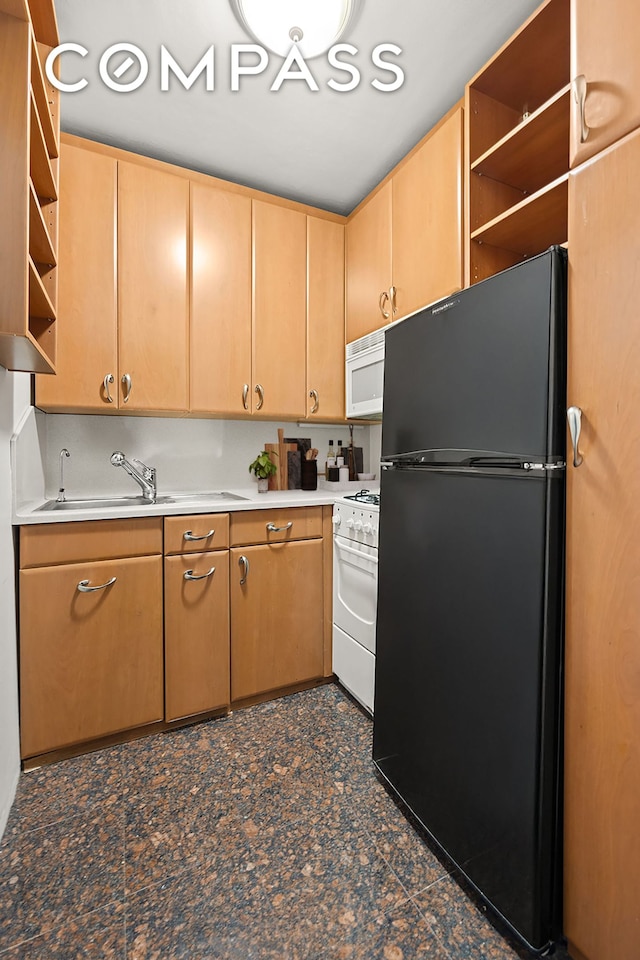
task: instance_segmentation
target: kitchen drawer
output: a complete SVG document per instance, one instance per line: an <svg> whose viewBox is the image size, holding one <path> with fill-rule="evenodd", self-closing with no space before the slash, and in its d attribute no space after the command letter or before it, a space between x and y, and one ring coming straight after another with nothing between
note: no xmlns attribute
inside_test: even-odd
<svg viewBox="0 0 640 960"><path fill-rule="evenodd" d="M41 566L162 554L162 517L85 521L22 526L20 530L20 569Z"/></svg>
<svg viewBox="0 0 640 960"><path fill-rule="evenodd" d="M267 509L234 513L231 517L231 529L230 542L231 546L239 546L262 543L280 542L316 538L321 538L323 534L322 527L322 507L298 507L294 508ZM270 525L278 529L270 530Z"/></svg>
<svg viewBox="0 0 640 960"><path fill-rule="evenodd" d="M164 517L164 535L165 555L197 553L219 549L229 548L229 515L214 513L172 517Z"/></svg>

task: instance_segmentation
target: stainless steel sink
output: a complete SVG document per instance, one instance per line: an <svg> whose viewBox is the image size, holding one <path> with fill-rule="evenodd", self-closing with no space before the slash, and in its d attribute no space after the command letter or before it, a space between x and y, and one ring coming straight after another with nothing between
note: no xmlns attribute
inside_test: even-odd
<svg viewBox="0 0 640 960"><path fill-rule="evenodd" d="M96 509L149 506L158 505L182 505L246 500L247 498L226 492L213 492L197 494L180 494L159 496L152 502L140 496L87 499L67 499L63 501L52 500L37 508L35 512L54 511L74 511Z"/></svg>

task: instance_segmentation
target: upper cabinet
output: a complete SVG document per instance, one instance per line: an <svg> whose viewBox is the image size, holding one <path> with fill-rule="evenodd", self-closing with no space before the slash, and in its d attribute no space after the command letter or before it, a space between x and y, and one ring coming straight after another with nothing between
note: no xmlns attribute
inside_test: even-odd
<svg viewBox="0 0 640 960"><path fill-rule="evenodd" d="M468 247L466 283L474 283L545 249L552 244L566 242L569 151L569 71L570 19L569 0L547 0L471 81L466 90L468 201L467 227Z"/></svg>
<svg viewBox="0 0 640 960"><path fill-rule="evenodd" d="M272 419L291 416L304 417L306 412L305 394L306 380L306 216L300 211L254 199L253 204L253 348L252 381L250 391L252 410Z"/></svg>
<svg viewBox="0 0 640 960"><path fill-rule="evenodd" d="M0 102L0 208L2 212L3 228L0 234L0 363L9 369L53 373L56 365L58 144L59 136L58 92L44 77L44 63L49 52L59 41L54 10L50 0L34 0L30 10L26 3L17 1L0 7L0 88L3 92Z"/></svg>
<svg viewBox="0 0 640 960"><path fill-rule="evenodd" d="M82 410L100 413L117 412L119 395L117 336L116 214L117 202L117 161L111 157L63 144L60 159L60 192L59 255L60 275L58 301L61 326L57 354L57 376L36 376L36 403L47 410Z"/></svg>
<svg viewBox="0 0 640 960"><path fill-rule="evenodd" d="M252 378L251 253L252 222L250 198L197 183L191 183L192 270L191 311L191 351L190 410L195 413L217 413L231 416L244 414L249 408L249 391Z"/></svg>
<svg viewBox="0 0 640 960"><path fill-rule="evenodd" d="M458 106L439 123L392 173L377 191L358 208L347 224L347 302L346 341L350 342L410 313L462 287L462 172L463 110Z"/></svg>
<svg viewBox="0 0 640 960"><path fill-rule="evenodd" d="M571 137L571 167L575 166L640 126L640 59L638 55L638 37L640 33L640 5L632 0L615 0L606 4L600 0L572 0L572 33L571 74L573 83Z"/></svg>
<svg viewBox="0 0 640 960"><path fill-rule="evenodd" d="M189 181L164 172L132 163L119 161L118 178L118 280L121 405L132 411L187 411L189 406L188 373L189 298L187 276L189 214Z"/></svg>
<svg viewBox="0 0 640 960"><path fill-rule="evenodd" d="M345 229L343 224L307 216L307 417L314 419L343 419L345 415L345 340L344 291Z"/></svg>

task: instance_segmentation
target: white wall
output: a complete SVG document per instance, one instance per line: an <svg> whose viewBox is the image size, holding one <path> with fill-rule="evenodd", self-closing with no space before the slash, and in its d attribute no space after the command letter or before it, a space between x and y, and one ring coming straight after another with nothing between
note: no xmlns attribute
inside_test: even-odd
<svg viewBox="0 0 640 960"><path fill-rule="evenodd" d="M308 437L319 450L319 470L326 455L329 439L349 443L349 427L326 426L247 421L195 420L166 418L89 416L52 414L45 417L45 481L47 498L55 498L59 485L59 453L65 446L72 456L64 461L66 497L129 495L138 491L135 483L123 470L114 468L109 462L111 453L120 449L129 459L138 458L157 469L159 494L183 491L212 491L253 486L247 466L264 447L264 443L277 442L277 428L284 427L284 437ZM354 445L363 447L365 473L369 462L369 427L354 428Z"/></svg>
<svg viewBox="0 0 640 960"><path fill-rule="evenodd" d="M20 770L19 747L16 618L15 573L13 535L11 523L11 490L10 439L16 425L29 403L30 379L27 374L11 374L0 366L0 838L4 830L14 796Z"/></svg>

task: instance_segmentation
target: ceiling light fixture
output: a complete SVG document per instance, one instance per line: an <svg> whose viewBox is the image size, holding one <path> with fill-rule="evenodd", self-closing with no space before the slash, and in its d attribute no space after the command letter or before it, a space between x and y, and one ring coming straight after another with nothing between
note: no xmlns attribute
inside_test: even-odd
<svg viewBox="0 0 640 960"><path fill-rule="evenodd" d="M263 46L282 57L286 56L294 43L298 46L303 57L307 59L320 55L337 43L353 20L359 0L231 0L231 4L243 27Z"/></svg>

